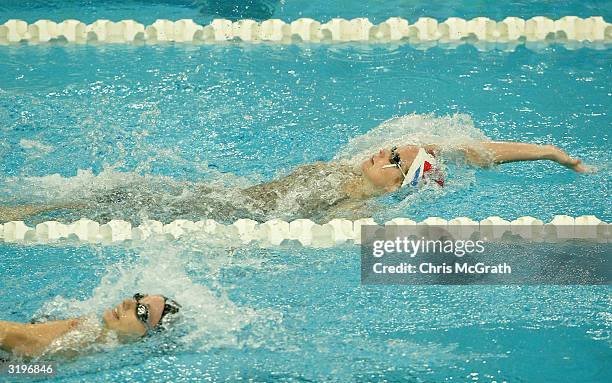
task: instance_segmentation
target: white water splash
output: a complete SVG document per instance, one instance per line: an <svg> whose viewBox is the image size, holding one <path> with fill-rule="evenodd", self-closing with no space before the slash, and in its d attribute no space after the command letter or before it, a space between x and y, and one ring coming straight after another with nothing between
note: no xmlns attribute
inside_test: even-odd
<svg viewBox="0 0 612 383"><path fill-rule="evenodd" d="M19 142L20 147L27 150L31 150L41 155L43 154L47 154L53 151L54 147L35 140L21 139Z"/></svg>
<svg viewBox="0 0 612 383"><path fill-rule="evenodd" d="M56 319L83 317L83 315L94 315L100 319L105 309L113 307L136 292L165 295L179 302L183 306L177 318L172 324L171 334L180 334L180 338L173 341L191 349L205 350L216 347L237 347L242 343L237 336L241 329L261 319L273 317L272 313L257 311L251 308L238 306L228 297L227 292L215 279L205 284L195 282L188 274L190 256L186 253L197 253L198 269L207 268L210 259L212 272L207 277L214 278L219 276L218 269L229 262L221 260L231 258L231 253L226 250L230 243L214 243L201 239L191 245L159 239L153 239L142 244L137 250L137 258L131 261L117 263L108 267L100 282L91 293L84 291L84 296L91 296L85 300L69 299L58 296L45 304L34 316Z"/></svg>
<svg viewBox="0 0 612 383"><path fill-rule="evenodd" d="M482 131L475 127L470 116L463 114L457 114L450 116L437 117L432 114L411 114L406 116L394 117L382 123L367 133L351 139L338 153L334 158L336 160L360 163L379 149L411 144L416 145L436 144L442 147L454 147L489 140Z"/></svg>

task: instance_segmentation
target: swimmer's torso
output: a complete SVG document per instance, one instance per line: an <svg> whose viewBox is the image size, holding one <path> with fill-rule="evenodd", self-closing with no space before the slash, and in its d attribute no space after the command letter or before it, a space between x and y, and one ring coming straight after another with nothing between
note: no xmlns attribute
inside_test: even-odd
<svg viewBox="0 0 612 383"><path fill-rule="evenodd" d="M316 219L324 216L329 210L338 206L351 199L346 186L350 182L360 178L359 172L344 164L319 162L300 166L289 174L276 180L245 188L229 187L221 185L198 183L188 183L167 185L162 188L156 185L139 184L118 186L100 191L94 198L60 206L61 212L56 209L47 215L44 209L34 219L41 222L50 219L59 219L68 222L84 217L101 222L105 222L114 219L123 219L135 225L147 219L169 222L176 219L187 219L191 220L212 219L225 223L232 222L240 218L250 218L261 222L274 218L288 219L307 218Z"/></svg>

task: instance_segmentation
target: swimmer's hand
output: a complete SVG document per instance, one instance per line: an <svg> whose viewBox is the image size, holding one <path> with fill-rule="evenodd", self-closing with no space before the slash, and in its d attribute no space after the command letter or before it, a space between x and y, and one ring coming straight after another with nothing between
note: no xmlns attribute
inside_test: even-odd
<svg viewBox="0 0 612 383"><path fill-rule="evenodd" d="M594 173L596 172L596 168L591 166L587 166L582 163L582 160L578 159L572 159L572 160L568 165L564 165L571 169L579 173Z"/></svg>
<svg viewBox="0 0 612 383"><path fill-rule="evenodd" d="M589 166L584 165L580 159L571 157L561 149L554 147L553 151L553 155L552 159L561 165L562 165L579 173L594 173L596 170L596 168Z"/></svg>

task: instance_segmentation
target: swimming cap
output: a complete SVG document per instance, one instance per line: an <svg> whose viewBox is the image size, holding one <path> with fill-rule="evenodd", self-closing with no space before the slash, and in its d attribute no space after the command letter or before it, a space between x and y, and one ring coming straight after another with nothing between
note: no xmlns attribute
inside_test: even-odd
<svg viewBox="0 0 612 383"><path fill-rule="evenodd" d="M428 152L424 149L420 148L406 174L401 187L410 186L416 187L424 179L426 175L430 176L434 176L432 179L441 186L444 186L444 178L442 172L436 167L437 161L434 155Z"/></svg>

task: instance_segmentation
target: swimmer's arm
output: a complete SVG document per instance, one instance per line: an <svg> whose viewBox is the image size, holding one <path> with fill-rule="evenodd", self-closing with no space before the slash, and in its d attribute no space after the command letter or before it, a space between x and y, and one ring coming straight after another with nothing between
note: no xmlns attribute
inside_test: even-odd
<svg viewBox="0 0 612 383"><path fill-rule="evenodd" d="M12 221L20 221L37 215L62 209L75 210L84 208L87 206L82 203L65 203L67 204L49 205L27 205L5 206L0 206L0 223Z"/></svg>
<svg viewBox="0 0 612 383"><path fill-rule="evenodd" d="M54 321L38 324L27 324L14 322L0 321L0 349L22 357L34 357L39 355L57 338L63 335L75 326L77 322L74 320L61 320L59 321Z"/></svg>
<svg viewBox="0 0 612 383"><path fill-rule="evenodd" d="M587 170L582 164L581 160L573 158L556 146L516 142L481 142L472 147L468 146L462 146L456 149L461 152L469 163L482 167L488 167L497 164L524 161L551 160L578 172L584 172ZM435 152L440 152L441 148L434 144L423 147L427 150L432 150Z"/></svg>
<svg viewBox="0 0 612 383"><path fill-rule="evenodd" d="M0 322L0 349L18 356L25 357L33 357L39 355L45 347L44 339L40 338L37 333L34 332L24 324L12 322Z"/></svg>

